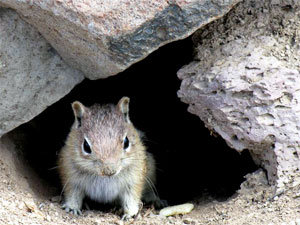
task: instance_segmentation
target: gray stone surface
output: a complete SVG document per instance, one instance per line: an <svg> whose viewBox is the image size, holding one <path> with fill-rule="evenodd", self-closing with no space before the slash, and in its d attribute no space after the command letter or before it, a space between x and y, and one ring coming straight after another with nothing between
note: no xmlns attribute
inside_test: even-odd
<svg viewBox="0 0 300 225"><path fill-rule="evenodd" d="M0 136L18 126L30 120L52 104L68 93L74 86L82 80L84 76L79 72L69 67L60 57L56 52L33 27L22 20L15 11L8 9L0 8Z"/></svg>
<svg viewBox="0 0 300 225"><path fill-rule="evenodd" d="M285 1L246 1L239 5L224 18L197 32L194 37L194 42L199 42L197 60L179 70L178 75L182 82L178 95L182 101L189 104L188 111L199 116L207 128L223 137L227 144L238 151L248 149L256 163L267 170L270 183L275 184L278 191L290 185L299 185L300 155L300 43L300 35L298 31L300 24L300 3L291 5Z"/></svg>
<svg viewBox="0 0 300 225"><path fill-rule="evenodd" d="M73 67L82 70L88 78L93 79L104 78L119 73L134 63L144 58L150 53L166 43L187 37L202 26L213 20L222 16L232 8L232 6L241 0L190 0L186 1L180 0L169 1L149 0L142 1L138 0L82 0L78 1L56 0L27 0L23 1L15 0L0 0L0 5L10 7L18 11L26 21L35 26L39 31L68 63Z"/></svg>

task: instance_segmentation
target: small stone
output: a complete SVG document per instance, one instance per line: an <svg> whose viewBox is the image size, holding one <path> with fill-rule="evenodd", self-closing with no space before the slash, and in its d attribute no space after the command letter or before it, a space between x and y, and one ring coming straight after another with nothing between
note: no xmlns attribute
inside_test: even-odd
<svg viewBox="0 0 300 225"><path fill-rule="evenodd" d="M158 216L156 215L152 212L150 212L149 217L152 218Z"/></svg>
<svg viewBox="0 0 300 225"><path fill-rule="evenodd" d="M31 200L28 200L24 201L24 203L28 210L28 212L35 212L36 211L36 207L35 203Z"/></svg>
<svg viewBox="0 0 300 225"><path fill-rule="evenodd" d="M50 201L53 202L60 202L61 200L61 196L55 196L51 198Z"/></svg>
<svg viewBox="0 0 300 225"><path fill-rule="evenodd" d="M183 223L186 224L195 224L195 223L192 219L188 218L187 218L183 220Z"/></svg>
<svg viewBox="0 0 300 225"><path fill-rule="evenodd" d="M24 207L24 203L22 201L19 205L18 203L18 207L21 211Z"/></svg>
<svg viewBox="0 0 300 225"><path fill-rule="evenodd" d="M124 221L122 220L119 221L115 224L120 225L124 225ZM100 224L102 224L101 222Z"/></svg>
<svg viewBox="0 0 300 225"><path fill-rule="evenodd" d="M299 198L300 196L300 192L297 192L294 197L295 198Z"/></svg>
<svg viewBox="0 0 300 225"><path fill-rule="evenodd" d="M47 215L46 218L47 221L51 222L51 216L49 215Z"/></svg>
<svg viewBox="0 0 300 225"><path fill-rule="evenodd" d="M38 207L40 210L44 210L42 209L46 206L45 205L44 203L40 203Z"/></svg>
<svg viewBox="0 0 300 225"><path fill-rule="evenodd" d="M271 0L271 4L274 5L279 5L280 4L280 0Z"/></svg>
<svg viewBox="0 0 300 225"><path fill-rule="evenodd" d="M94 225L101 225L102 223L103 222L99 219L97 219L94 221Z"/></svg>

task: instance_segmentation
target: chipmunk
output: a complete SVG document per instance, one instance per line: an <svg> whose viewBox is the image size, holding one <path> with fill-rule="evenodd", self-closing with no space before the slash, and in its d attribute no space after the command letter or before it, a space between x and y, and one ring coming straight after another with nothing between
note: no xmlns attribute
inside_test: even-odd
<svg viewBox="0 0 300 225"><path fill-rule="evenodd" d="M124 213L122 219L128 219L138 214L142 198L147 203L154 203L156 206L161 207L166 205L166 201L161 201L154 191L155 175L155 162L152 154L148 153L141 139L141 135L131 122L129 118L129 97L122 97L117 105L94 105L88 108L81 103L76 101L71 105L75 116L75 121L67 138L66 143L59 155L58 167L63 186L64 198L64 203L62 207L67 211L80 216L83 199L87 196L96 201L105 203L119 200Z"/></svg>

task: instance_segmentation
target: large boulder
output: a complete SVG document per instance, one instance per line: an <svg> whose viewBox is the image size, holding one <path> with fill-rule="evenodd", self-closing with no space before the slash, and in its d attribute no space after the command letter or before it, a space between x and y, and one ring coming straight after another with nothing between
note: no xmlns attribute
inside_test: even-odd
<svg viewBox="0 0 300 225"><path fill-rule="evenodd" d="M50 105L57 101L68 93L77 83L81 82L84 77L81 72L69 67L39 33L36 29L22 20L15 11L8 9L0 8L0 137L5 133L20 125L30 120L41 112Z"/></svg>
<svg viewBox="0 0 300 225"><path fill-rule="evenodd" d="M15 0L0 0L0 5L13 8L29 23L36 27L39 31L59 53L65 61L75 68L80 69L88 78L93 79L104 78L118 73L124 70L134 63L144 58L150 53L163 45L172 41L185 38L202 26L222 16L230 10L239 0L193 0L185 1L121 0L90 0L78 1L56 0L27 0L23 1Z"/></svg>
<svg viewBox="0 0 300 225"><path fill-rule="evenodd" d="M177 74L182 81L181 88L178 94L182 101L189 104L189 111L199 116L208 128L223 137L229 146L238 151L249 150L255 162L267 170L270 183L276 185L278 191L289 185L294 186L299 184L300 154L300 55L299 49L300 3L290 4L290 1L270 0L266 1L254 0L241 3L224 18L195 33L194 39L198 44L197 60L184 67Z"/></svg>

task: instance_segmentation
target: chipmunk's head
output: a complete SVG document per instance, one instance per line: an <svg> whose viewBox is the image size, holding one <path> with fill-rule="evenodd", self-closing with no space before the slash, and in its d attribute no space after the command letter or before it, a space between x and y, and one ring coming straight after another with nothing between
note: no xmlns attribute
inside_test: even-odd
<svg viewBox="0 0 300 225"><path fill-rule="evenodd" d="M74 157L76 165L86 172L103 176L113 176L117 174L136 160L134 156L136 149L135 147L141 145L139 135L129 119L129 97L123 97L118 103L117 105L95 105L91 107L86 107L81 103L77 101L72 104L75 117L75 122L72 128L76 136L75 140L77 141L74 146L76 157Z"/></svg>

